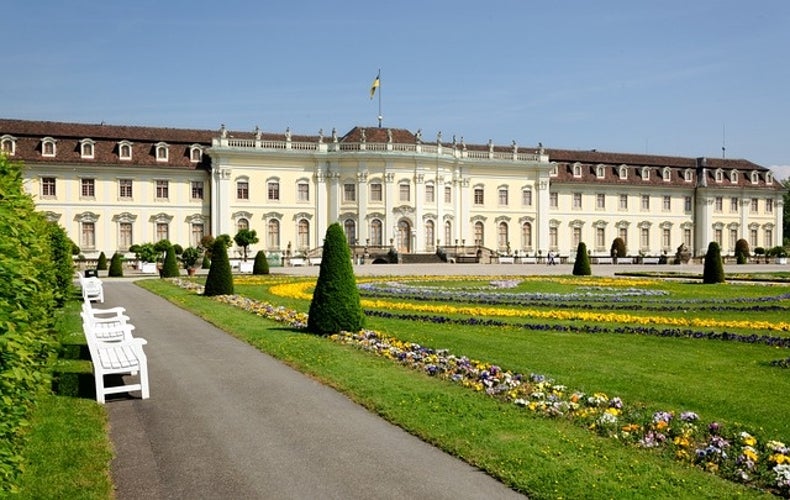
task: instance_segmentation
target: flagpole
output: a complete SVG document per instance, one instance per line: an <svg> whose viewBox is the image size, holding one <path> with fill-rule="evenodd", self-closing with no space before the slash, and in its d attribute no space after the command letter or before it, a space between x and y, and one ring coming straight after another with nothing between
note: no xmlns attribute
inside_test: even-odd
<svg viewBox="0 0 790 500"><path fill-rule="evenodd" d="M382 113L382 93L380 77L381 71L379 67L377 79L379 80L378 97L378 127L381 128L382 126L382 122L383 118Z"/></svg>

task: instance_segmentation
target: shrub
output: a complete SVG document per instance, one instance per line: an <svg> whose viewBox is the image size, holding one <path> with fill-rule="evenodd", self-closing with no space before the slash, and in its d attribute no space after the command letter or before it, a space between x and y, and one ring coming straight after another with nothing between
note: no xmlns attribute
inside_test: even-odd
<svg viewBox="0 0 790 500"><path fill-rule="evenodd" d="M101 252L98 258L97 266L97 270L107 270L107 260L106 256L104 252Z"/></svg>
<svg viewBox="0 0 790 500"><path fill-rule="evenodd" d="M201 266L202 269L210 269L211 265L211 259L208 254L204 254L204 255Z"/></svg>
<svg viewBox="0 0 790 500"><path fill-rule="evenodd" d="M227 242L230 240L219 237L214 242L212 249L212 257L209 272L206 280L204 292L204 296L228 295L233 294L234 289L233 282L233 278L227 252Z"/></svg>
<svg viewBox="0 0 790 500"><path fill-rule="evenodd" d="M181 254L181 260L183 263L185 268L189 269L194 268L196 264L200 257L200 252L198 248L192 247L186 247Z"/></svg>
<svg viewBox="0 0 790 500"><path fill-rule="evenodd" d="M590 262L585 243L580 242L577 248L577 250L572 274L578 276L584 276L591 275L591 271Z"/></svg>
<svg viewBox="0 0 790 500"><path fill-rule="evenodd" d="M750 250L748 242L744 239L737 239L735 247L735 256L738 264L746 264L748 259L750 255Z"/></svg>
<svg viewBox="0 0 790 500"><path fill-rule="evenodd" d="M55 298L57 307L62 307L66 301L72 296L74 289L73 277L74 273L74 267L73 260L71 256L72 242L68 237L66 232L62 227L55 223L49 223L49 233L50 245L52 253L52 261L55 267Z"/></svg>
<svg viewBox="0 0 790 500"><path fill-rule="evenodd" d="M611 246L610 253L613 257L615 256L619 258L626 257L626 246L624 240L620 237L616 237L613 241Z"/></svg>
<svg viewBox="0 0 790 500"><path fill-rule="evenodd" d="M342 227L337 223L333 223L328 228L324 239L322 259L318 278L309 310L308 323L308 330L319 335L326 335L342 331L357 332L364 326L364 316L353 270L350 253Z"/></svg>
<svg viewBox="0 0 790 500"><path fill-rule="evenodd" d="M255 256L252 274L255 275L268 275L270 272L268 261L264 251L258 251Z"/></svg>
<svg viewBox="0 0 790 500"><path fill-rule="evenodd" d="M246 262L247 260L247 255L249 246L254 244L259 241L256 231L247 229L241 229L234 237L235 243L243 249L243 261Z"/></svg>
<svg viewBox="0 0 790 500"><path fill-rule="evenodd" d="M176 256L179 256L183 254L184 250L184 249L181 245L176 243L177 244L173 244L173 248Z"/></svg>
<svg viewBox="0 0 790 500"><path fill-rule="evenodd" d="M721 283L725 282L725 279L722 260L719 245L715 242L710 242L705 257L703 273L703 283L708 284Z"/></svg>
<svg viewBox="0 0 790 500"><path fill-rule="evenodd" d="M180 272L176 258L175 249L172 245L167 248L161 276L165 278L177 277L180 276Z"/></svg>
<svg viewBox="0 0 790 500"><path fill-rule="evenodd" d="M110 277L123 277L123 260L122 255L116 252L111 258L109 270L108 275Z"/></svg>

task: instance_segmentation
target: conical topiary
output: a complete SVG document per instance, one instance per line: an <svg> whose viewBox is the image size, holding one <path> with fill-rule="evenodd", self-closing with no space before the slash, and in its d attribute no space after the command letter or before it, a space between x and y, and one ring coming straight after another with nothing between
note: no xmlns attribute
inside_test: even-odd
<svg viewBox="0 0 790 500"><path fill-rule="evenodd" d="M264 251L261 250L256 253L253 268L252 275L267 275L270 273L268 261Z"/></svg>
<svg viewBox="0 0 790 500"><path fill-rule="evenodd" d="M209 255L204 254L201 265L201 269L210 269L211 265L211 260Z"/></svg>
<svg viewBox="0 0 790 500"><path fill-rule="evenodd" d="M123 262L121 254L115 252L111 258L110 265L108 275L110 277L123 277L123 268L122 264Z"/></svg>
<svg viewBox="0 0 790 500"><path fill-rule="evenodd" d="M705 257L703 273L703 283L707 284L724 283L725 279L722 260L719 245L715 242L710 242Z"/></svg>
<svg viewBox="0 0 790 500"><path fill-rule="evenodd" d="M176 258L175 249L171 244L166 251L166 255L162 270L162 277L165 278L177 277L180 276L180 272Z"/></svg>
<svg viewBox="0 0 790 500"><path fill-rule="evenodd" d="M735 255L737 264L746 264L750 255L750 251L748 242L744 239L737 239L735 247Z"/></svg>
<svg viewBox="0 0 790 500"><path fill-rule="evenodd" d="M580 242L578 246L573 269L572 274L578 276L584 276L591 275L591 271L590 262L585 243Z"/></svg>
<svg viewBox="0 0 790 500"><path fill-rule="evenodd" d="M234 289L232 273L227 252L227 244L225 239L221 238L217 238L212 247L212 255L211 264L205 285L204 294L206 296L228 295L233 294Z"/></svg>
<svg viewBox="0 0 790 500"><path fill-rule="evenodd" d="M98 258L97 265L97 270L107 270L107 260L106 256L104 252L101 252Z"/></svg>
<svg viewBox="0 0 790 500"><path fill-rule="evenodd" d="M336 222L328 227L324 241L322 259L318 278L309 311L308 330L316 334L325 335L342 331L357 332L364 326L364 316L353 270L350 253L342 227Z"/></svg>

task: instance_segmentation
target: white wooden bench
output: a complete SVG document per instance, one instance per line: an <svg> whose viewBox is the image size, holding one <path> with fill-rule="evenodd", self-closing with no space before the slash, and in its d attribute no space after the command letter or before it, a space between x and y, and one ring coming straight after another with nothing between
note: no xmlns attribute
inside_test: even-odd
<svg viewBox="0 0 790 500"><path fill-rule="evenodd" d="M103 282L99 278L93 277L84 277L80 276L79 282L81 289L84 302L85 301L97 301L103 304L104 300Z"/></svg>
<svg viewBox="0 0 790 500"><path fill-rule="evenodd" d="M659 262L659 257L644 257L642 261L643 264L658 264Z"/></svg>
<svg viewBox="0 0 790 500"><path fill-rule="evenodd" d="M322 261L322 257L311 257L313 258L308 258L307 261L310 266L320 266Z"/></svg>
<svg viewBox="0 0 790 500"><path fill-rule="evenodd" d="M537 262L537 258L535 257L518 257L518 262L522 264L536 264Z"/></svg>
<svg viewBox="0 0 790 500"><path fill-rule="evenodd" d="M253 272L254 262L248 261L244 262L244 261L239 263L239 272L242 273L250 274Z"/></svg>
<svg viewBox="0 0 790 500"><path fill-rule="evenodd" d="M300 257L294 257L290 259L290 265L293 267L300 267L305 265L305 259Z"/></svg>
<svg viewBox="0 0 790 500"><path fill-rule="evenodd" d="M510 256L501 256L499 257L498 258L498 263L503 264L513 264L516 262L515 261L514 257Z"/></svg>
<svg viewBox="0 0 790 500"><path fill-rule="evenodd" d="M106 395L140 390L142 399L148 399L150 396L147 366L147 359L142 347L147 343L145 339L128 337L121 340L107 342L100 340L92 329L86 327L85 334L91 356L95 381L96 399L98 403L105 403ZM104 377L109 375L134 376L139 377L139 382L106 387Z"/></svg>

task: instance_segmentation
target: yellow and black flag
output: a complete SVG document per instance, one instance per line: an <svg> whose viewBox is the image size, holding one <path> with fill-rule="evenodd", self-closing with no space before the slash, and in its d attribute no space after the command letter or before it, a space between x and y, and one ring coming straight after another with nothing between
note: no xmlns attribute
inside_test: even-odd
<svg viewBox="0 0 790 500"><path fill-rule="evenodd" d="M371 98L371 101L375 94L376 90L380 85L380 73L379 73L374 80L371 86L370 91L370 100Z"/></svg>

